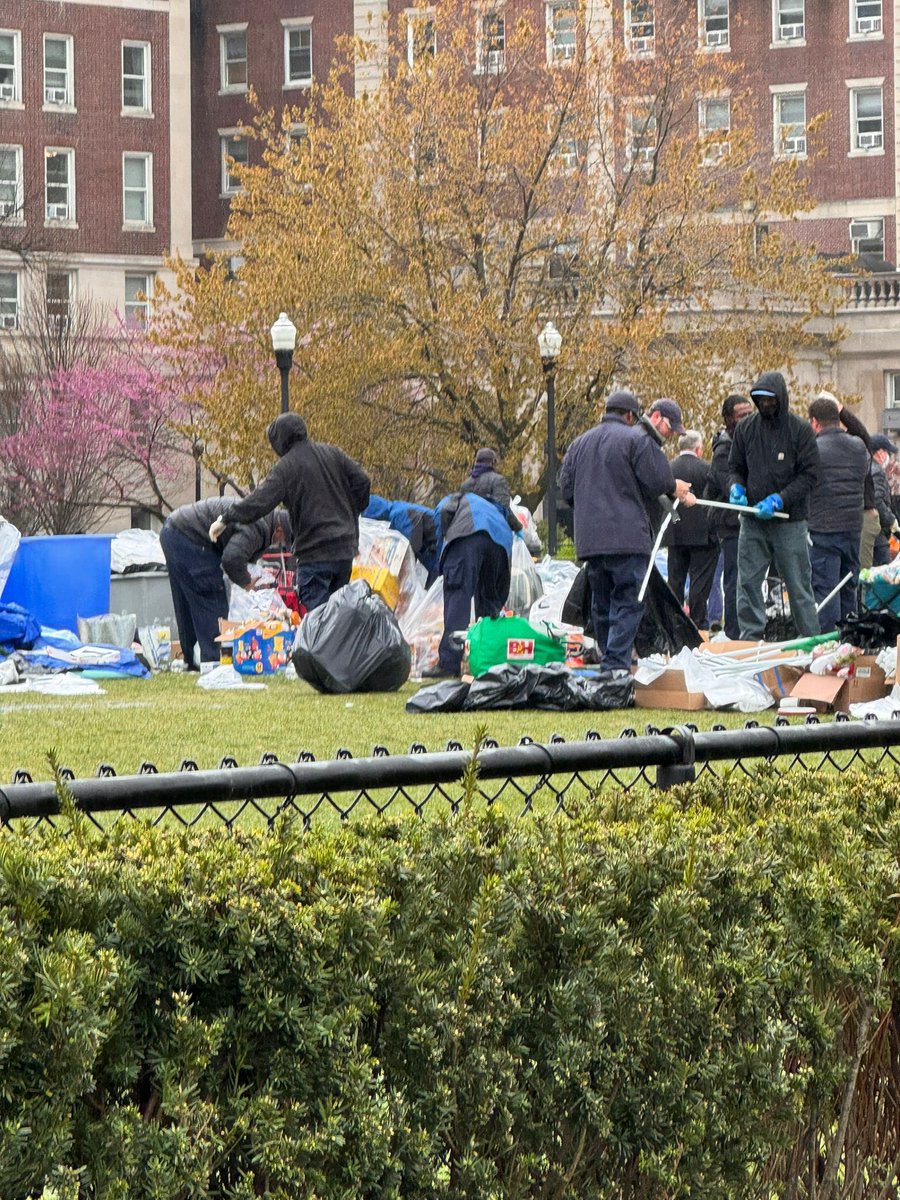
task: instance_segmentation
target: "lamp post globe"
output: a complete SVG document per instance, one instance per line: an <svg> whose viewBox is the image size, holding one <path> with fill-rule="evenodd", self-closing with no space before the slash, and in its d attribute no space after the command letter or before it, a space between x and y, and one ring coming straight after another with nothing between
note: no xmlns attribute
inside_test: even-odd
<svg viewBox="0 0 900 1200"><path fill-rule="evenodd" d="M281 376L281 412L286 414L289 410L289 375L292 365L297 336L297 329L285 312L281 312L271 328L270 332L277 365Z"/></svg>
<svg viewBox="0 0 900 1200"><path fill-rule="evenodd" d="M562 337L552 321L547 321L537 338L546 383L547 403L547 440L548 474L547 494L548 552L552 558L557 550L557 476L555 410L555 383L556 367L562 344Z"/></svg>

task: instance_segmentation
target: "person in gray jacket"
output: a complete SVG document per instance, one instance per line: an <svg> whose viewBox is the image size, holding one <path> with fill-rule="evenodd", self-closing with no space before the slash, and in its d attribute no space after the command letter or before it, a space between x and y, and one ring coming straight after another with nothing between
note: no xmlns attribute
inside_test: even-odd
<svg viewBox="0 0 900 1200"><path fill-rule="evenodd" d="M248 565L274 544L290 545L291 536L289 519L285 510L277 510L249 524L229 526L227 534L214 542L209 536L209 527L237 503L234 497L213 497L180 507L169 515L160 534L160 542L167 566L180 644L189 669L195 667L194 646L199 645L201 661L217 661L220 650L215 640L219 632L219 619L227 617L229 608L223 571L235 585L247 589L252 583Z"/></svg>
<svg viewBox="0 0 900 1200"><path fill-rule="evenodd" d="M509 527L515 533L522 533L522 526L511 507L511 495L509 485L505 477L496 470L498 457L495 451L489 448L478 449L472 470L459 489L463 493L473 493L493 502L500 508Z"/></svg>

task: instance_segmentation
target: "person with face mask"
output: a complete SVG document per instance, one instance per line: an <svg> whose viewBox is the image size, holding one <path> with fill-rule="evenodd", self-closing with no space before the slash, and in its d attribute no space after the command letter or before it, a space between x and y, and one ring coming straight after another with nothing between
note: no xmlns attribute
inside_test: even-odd
<svg viewBox="0 0 900 1200"><path fill-rule="evenodd" d="M722 502L728 502L730 487L729 458L735 427L753 412L753 405L743 394L731 393L722 404L723 429L713 438L709 477L704 493L704 498ZM740 518L733 513L710 508L710 527L718 537L723 561L724 630L729 639L739 639L740 631L737 616L737 553Z"/></svg>
<svg viewBox="0 0 900 1200"><path fill-rule="evenodd" d="M819 454L811 424L789 411L787 384L779 372L764 372L749 393L757 410L735 427L729 459L730 479L729 502L755 508L755 515L742 516L738 544L738 621L743 639L759 640L764 637L766 618L763 584L771 566L788 590L792 618L799 636L818 635L819 623L812 586L808 539L809 496L819 474ZM788 520L773 520L775 512L785 512Z"/></svg>

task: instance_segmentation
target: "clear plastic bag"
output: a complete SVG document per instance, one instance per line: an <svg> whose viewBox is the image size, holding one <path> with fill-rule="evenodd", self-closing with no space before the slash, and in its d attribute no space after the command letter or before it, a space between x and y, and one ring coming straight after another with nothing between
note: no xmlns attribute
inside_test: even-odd
<svg viewBox="0 0 900 1200"><path fill-rule="evenodd" d="M229 605L228 620L242 624L251 621L263 621L273 619L289 620L290 614L276 588L267 588L251 591L235 586L231 590Z"/></svg>
<svg viewBox="0 0 900 1200"><path fill-rule="evenodd" d="M387 522L361 518L359 522L359 547L353 566L352 579L364 579L394 612L398 619L415 606L422 596L421 568L416 559L409 541L404 535L393 529Z"/></svg>
<svg viewBox="0 0 900 1200"><path fill-rule="evenodd" d="M410 648L412 657L411 674L412 678L420 678L425 670L437 667L439 645L443 631L443 579L440 575L427 592L422 592L417 603L399 617L401 631Z"/></svg>
<svg viewBox="0 0 900 1200"><path fill-rule="evenodd" d="M11 523L0 517L0 598L18 551L20 540L19 530Z"/></svg>
<svg viewBox="0 0 900 1200"><path fill-rule="evenodd" d="M543 594L543 587L539 573L522 538L514 537L512 550L510 590L507 605L516 615L527 616L532 606Z"/></svg>

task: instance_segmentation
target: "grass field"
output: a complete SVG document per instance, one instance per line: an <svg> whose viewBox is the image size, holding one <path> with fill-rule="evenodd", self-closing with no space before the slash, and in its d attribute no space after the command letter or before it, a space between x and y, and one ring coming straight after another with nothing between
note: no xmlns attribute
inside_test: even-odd
<svg viewBox="0 0 900 1200"><path fill-rule="evenodd" d="M9 781L16 768L28 770L36 780L51 778L47 755L50 749L79 776L94 775L102 762L112 765L118 774L134 773L146 759L163 771L176 770L183 759L193 759L202 770L217 767L224 755L232 755L242 766L256 764L267 750L284 760L294 760L301 750L310 750L318 758L331 758L342 747L357 757L370 754L376 745L386 746L391 753L406 752L414 742L431 751L443 750L451 738L470 748L480 725L502 745L515 745L524 735L543 742L556 732L567 740L581 739L589 729L613 738L628 726L643 733L648 722L660 727L689 721L704 730L717 723L740 728L747 718L740 714L635 709L608 713L557 713L534 710L460 714L411 715L404 712L405 701L420 685L408 684L396 694L321 695L302 682L273 676L263 691L207 691L197 686L197 675L159 674L148 680L103 680L104 696L54 697L8 689L0 694L0 782ZM761 714L761 721L771 721L774 714Z"/></svg>

